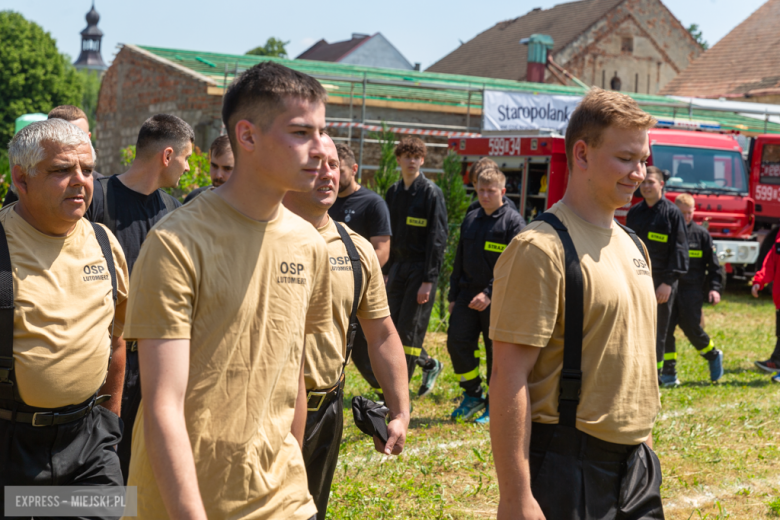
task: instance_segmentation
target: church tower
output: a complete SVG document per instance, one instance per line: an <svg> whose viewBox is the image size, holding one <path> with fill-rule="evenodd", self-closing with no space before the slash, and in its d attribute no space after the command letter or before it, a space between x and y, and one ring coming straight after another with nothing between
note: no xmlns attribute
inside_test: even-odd
<svg viewBox="0 0 780 520"><path fill-rule="evenodd" d="M87 26L81 33L82 39L81 52L74 65L78 69L84 69L95 70L100 72L104 71L108 68L101 56L101 44L103 33L97 26L100 17L94 6L94 0L93 1L92 7L86 16Z"/></svg>

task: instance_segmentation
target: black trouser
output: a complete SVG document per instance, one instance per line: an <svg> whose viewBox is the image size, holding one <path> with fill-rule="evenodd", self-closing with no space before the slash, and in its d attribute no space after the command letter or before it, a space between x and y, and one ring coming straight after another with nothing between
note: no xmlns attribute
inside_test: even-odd
<svg viewBox="0 0 780 520"><path fill-rule="evenodd" d="M30 424L9 421L0 419L0 490L7 486L123 486L122 477L118 457L113 447L122 439L122 420L103 406L97 405L83 418L63 425L35 427ZM18 404L17 412L34 412L40 409ZM4 494L0 491L0 518L5 517ZM72 411L83 407L87 403L61 408L61 412ZM0 407L12 410L15 404L0 400Z"/></svg>
<svg viewBox="0 0 780 520"><path fill-rule="evenodd" d="M128 348L126 354L126 364L124 384L121 407L121 416L125 426L125 434L117 449L125 486L128 480L131 454L132 436L133 428L141 400L141 388L138 355L136 343L132 341L132 345L136 349L131 351L131 343L128 341Z"/></svg>
<svg viewBox="0 0 780 520"><path fill-rule="evenodd" d="M546 518L574 520L605 519L635 520L664 518L660 489L662 477L660 463L654 452L644 443L632 446L616 444L600 440L571 427L533 423L529 456L532 492Z"/></svg>
<svg viewBox="0 0 780 520"><path fill-rule="evenodd" d="M483 337L486 351L487 373L487 382L489 386L492 367L492 342L489 337L490 313L490 306L482 312L467 307L477 293L470 291L461 291L454 303L449 323L447 342L447 346L453 365L454 370L465 393L473 397L478 397L482 395L482 382L479 372L479 352L478 341L481 333Z"/></svg>
<svg viewBox="0 0 780 520"><path fill-rule="evenodd" d="M343 382L334 391L330 391L324 398L318 410L311 410L307 412L306 426L302 452L307 474L308 487L317 507L319 518L325 518L331 486L336 468L338 456L343 430ZM309 408L315 408L319 402L318 396L311 396L308 401Z"/></svg>
<svg viewBox="0 0 780 520"><path fill-rule="evenodd" d="M387 285L388 302L392 318L400 337L406 356L409 380L413 376L416 364L424 365L430 358L423 347L431 312L435 302L437 279L432 280L432 289L427 303L422 305L417 304L417 293L423 281L424 262L401 262L393 264L390 270Z"/></svg>
<svg viewBox="0 0 780 520"><path fill-rule="evenodd" d="M363 377L369 384L373 388L377 390L381 389L380 385L373 371L368 351L367 341L359 321L358 324L351 355L351 359L355 366Z"/></svg>
<svg viewBox="0 0 780 520"><path fill-rule="evenodd" d="M657 328L656 347L658 368L661 369L663 365L664 356L666 349L665 347L676 297L678 282L675 281L671 286L671 292L669 298L666 303L657 305ZM657 290L661 283L656 283L655 288Z"/></svg>
<svg viewBox="0 0 780 520"><path fill-rule="evenodd" d="M676 369L676 341L674 335L675 329L678 324L690 342L706 359L710 360L718 354L711 343L711 339L701 326L702 309L704 302L704 294L701 286L679 284L676 299L672 311L666 337L663 369L664 373L674 373Z"/></svg>

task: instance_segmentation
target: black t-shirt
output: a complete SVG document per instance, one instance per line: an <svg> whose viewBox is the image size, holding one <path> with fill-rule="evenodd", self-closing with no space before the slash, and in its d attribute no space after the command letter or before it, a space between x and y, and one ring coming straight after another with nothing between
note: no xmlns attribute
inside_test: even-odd
<svg viewBox="0 0 780 520"><path fill-rule="evenodd" d="M116 235L125 255L129 272L132 273L133 266L138 257L142 245L149 230L166 215L167 211L162 198L163 192L159 189L148 196L127 188L117 177L113 176L108 181L109 189L113 190L113 200L116 205L114 212L116 217ZM103 191L100 187L96 187L93 193L93 200L85 216L89 221L101 223L105 222L104 211ZM175 201L177 207L182 206L179 202Z"/></svg>
<svg viewBox="0 0 780 520"><path fill-rule="evenodd" d="M330 217L337 221L345 223L354 231L368 240L375 236L392 236L389 210L385 202L378 194L367 188L362 187L346 197L339 197L328 212Z"/></svg>
<svg viewBox="0 0 780 520"><path fill-rule="evenodd" d="M210 184L209 186L201 187L196 189L192 191L186 196L184 200L184 204L188 203L199 195L203 192L211 188L212 187Z"/></svg>

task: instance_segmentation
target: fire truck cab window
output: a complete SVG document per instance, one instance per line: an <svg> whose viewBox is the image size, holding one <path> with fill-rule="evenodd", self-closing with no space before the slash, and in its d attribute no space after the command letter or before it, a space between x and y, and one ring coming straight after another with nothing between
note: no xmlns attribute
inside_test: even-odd
<svg viewBox="0 0 780 520"><path fill-rule="evenodd" d="M760 184L780 184L780 144L764 144L762 149L760 171Z"/></svg>
<svg viewBox="0 0 780 520"><path fill-rule="evenodd" d="M652 147L652 164L663 170L669 171L671 175L667 183L667 188L677 190L682 189L694 192L721 192L747 194L748 188L742 156L738 152L657 145Z"/></svg>

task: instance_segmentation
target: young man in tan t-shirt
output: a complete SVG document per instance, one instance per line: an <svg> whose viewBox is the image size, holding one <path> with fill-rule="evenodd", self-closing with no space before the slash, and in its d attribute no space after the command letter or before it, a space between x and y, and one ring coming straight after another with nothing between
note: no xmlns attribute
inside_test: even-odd
<svg viewBox="0 0 780 520"><path fill-rule="evenodd" d="M304 335L331 331L332 325L328 256L325 242L311 225L284 208L280 202L287 191L311 191L324 157L325 91L315 79L269 61L248 69L231 84L223 100L223 117L235 156L235 169L226 184L204 193L160 222L150 233L142 249L131 285L126 335L138 340L143 398L134 434L128 486L138 486L138 518L307 520L317 513L308 489L301 449L306 410L303 359Z"/></svg>
<svg viewBox="0 0 780 520"><path fill-rule="evenodd" d="M328 210L336 200L339 180L339 157L335 144L326 136L327 157L323 163L313 190L306 192L288 192L283 200L286 207L312 224L323 237L328 245L332 295L333 327L328 333L306 335L306 357L305 374L308 409L303 451L310 491L317 505L319 518L325 518L330 489L336 466L343 428L343 397L345 357L348 364L351 352L347 351L350 332L350 322L355 296L355 279L348 247L337 226L341 226L358 254L360 263L361 286L356 316L366 335L368 354L373 357L376 375L384 391L390 418L387 443L374 436L376 450L386 455L400 454L403 448L410 417L406 360L402 344L391 318L380 265L371 243L343 224L337 224L329 217Z"/></svg>
<svg viewBox="0 0 780 520"><path fill-rule="evenodd" d="M660 407L656 369L655 340L656 299L647 253L640 241L614 222L614 210L628 203L645 175L645 162L649 156L648 129L656 122L626 95L592 88L572 114L566 133L566 149L570 173L565 197L548 211L566 227L582 274L583 302L567 301L568 283L563 236L547 222L534 221L510 243L495 266L490 332L495 349L491 387L491 437L500 491L498 519L629 518L664 518L660 496L660 464L649 446L653 423ZM561 383L566 326L582 313L582 331L574 330L569 352L580 342L581 360ZM572 304L572 316L563 313Z"/></svg>

